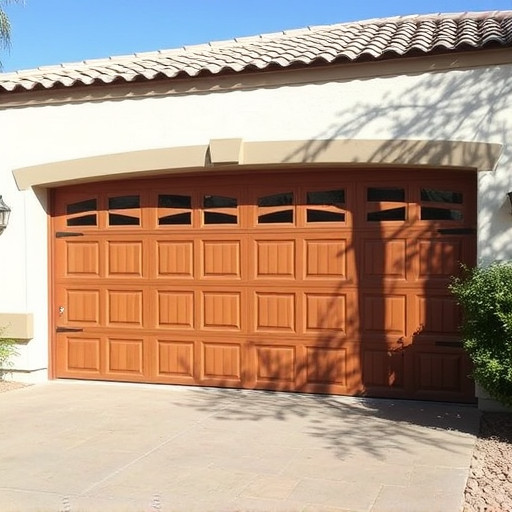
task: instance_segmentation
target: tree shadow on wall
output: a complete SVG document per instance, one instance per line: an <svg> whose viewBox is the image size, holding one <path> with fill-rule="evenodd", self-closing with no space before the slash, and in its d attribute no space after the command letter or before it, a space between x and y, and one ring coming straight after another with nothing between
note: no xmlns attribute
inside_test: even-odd
<svg viewBox="0 0 512 512"><path fill-rule="evenodd" d="M383 133L383 140L365 162L349 162L364 165L366 169L383 161L391 163L395 155L414 154L417 161L448 165L452 158L448 146L441 144L424 144L424 140L437 141L478 141L505 144L509 138L507 114L512 96L512 68L495 66L492 71L483 67L468 71L456 70L434 73L422 78L421 87L411 74L409 88L397 94L387 91L378 103L364 99L345 105L343 98L333 108L338 110L336 121L299 149L285 158L283 164L300 162L313 165L336 139L375 139L374 133ZM323 439L327 446L342 456L357 448L379 457L389 448L389 439L401 439L405 436L430 446L439 446L439 440L411 427L417 426L476 434L478 426L478 412L474 408L421 402L340 398L328 396L246 391L208 390L207 399L196 401L195 407L225 421L301 421L303 432ZM484 257L507 249L505 237L498 237L503 226L510 225L509 210L505 194L512 186L512 176L504 191L502 178L492 173L482 173L479 177L479 195L485 199L478 206L481 220L479 230L481 253ZM327 381L336 381L339 370L336 360L335 362L312 361L321 367ZM395 291L383 280L373 279L372 286L377 296L392 295ZM385 305L373 314L372 323L385 331L387 311ZM324 347L337 346L338 340L335 334L323 333L316 340ZM481 157L472 145L465 145L465 162L480 161ZM407 357L407 350L397 351L391 357L389 377L396 371L397 358ZM400 227L392 235L374 232L374 236L381 241L400 238ZM433 317L435 311L429 311L429 280L424 285L427 307L425 318ZM502 168L512 164L512 153L505 150L500 161ZM448 452L456 450L457 440L453 439L441 447ZM393 269L393 263L384 253L381 265L387 269ZM361 324L363 311L360 298L357 318L347 320ZM360 262L357 271L359 275L365 271L363 258L356 256L355 260ZM283 369L275 368L275 382L281 378ZM296 375L307 371L307 367L295 366ZM432 237L430 232L418 232L417 237ZM391 83L394 77L383 77L379 81ZM361 247L354 245L346 250L360 251ZM345 286L341 281L337 289L342 293ZM358 354L364 371L363 354ZM328 307L325 316L333 314ZM201 395L204 390L192 391ZM488 154L490 161L496 155Z"/></svg>
<svg viewBox="0 0 512 512"><path fill-rule="evenodd" d="M283 163L292 161L313 162L336 139L375 139L376 132L384 134L382 143L369 158L370 162L379 162L401 150L414 153L424 161L436 163L449 160L449 156L441 146L425 146L422 141L441 141L446 140L479 141L503 144L507 142L507 111L512 93L512 68L495 66L491 69L479 68L468 71L455 70L428 74L428 79L417 75L408 75L408 80L414 80L418 76L423 81L413 83L403 91L394 92L395 87L386 85L387 81L393 84L396 76L378 78L375 91L377 98L379 89L389 89L378 101L361 100L353 104L344 104L344 99L340 98L336 117L336 121L308 142L285 158ZM508 164L512 158L510 154L502 155L503 163ZM416 141L416 145L404 144L403 140ZM479 155L467 154L468 160Z"/></svg>

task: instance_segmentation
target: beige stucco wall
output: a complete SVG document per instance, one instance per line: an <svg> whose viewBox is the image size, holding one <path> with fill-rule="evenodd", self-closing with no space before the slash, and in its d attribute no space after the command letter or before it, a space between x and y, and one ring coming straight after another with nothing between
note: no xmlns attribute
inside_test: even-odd
<svg viewBox="0 0 512 512"><path fill-rule="evenodd" d="M397 76L346 78L340 73L340 79L306 84L278 85L256 88L249 87L215 92L161 95L150 97L32 106L0 107L0 124L2 147L0 154L0 193L12 208L11 223L0 239L0 252L2 256L2 293L0 297L0 312L34 313L34 339L22 347L17 366L28 371L47 367L48 309L46 225L46 192L40 189L18 190L12 170L67 160L79 159L107 154L193 146L207 147L213 139L241 139L248 144L263 141L304 141L288 157L297 160L308 160L319 150L324 151L332 140L379 140L464 141L500 144L501 153L495 169L479 175L479 259L486 262L495 259L512 259L512 219L506 194L512 187L512 66L503 64L489 67L482 66L472 69L447 69L433 73L424 70ZM442 160L443 145L434 146L423 156L434 161ZM466 145L465 162L473 160L472 145ZM390 146L383 143L378 150L385 153ZM309 141L322 140L321 147Z"/></svg>

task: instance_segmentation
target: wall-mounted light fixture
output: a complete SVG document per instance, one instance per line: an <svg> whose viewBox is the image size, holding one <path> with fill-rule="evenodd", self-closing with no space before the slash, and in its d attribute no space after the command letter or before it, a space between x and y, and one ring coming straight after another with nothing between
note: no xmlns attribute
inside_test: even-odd
<svg viewBox="0 0 512 512"><path fill-rule="evenodd" d="M1 194L0 196L0 234L4 231L8 224L9 218L11 211L11 209L7 206L3 200Z"/></svg>

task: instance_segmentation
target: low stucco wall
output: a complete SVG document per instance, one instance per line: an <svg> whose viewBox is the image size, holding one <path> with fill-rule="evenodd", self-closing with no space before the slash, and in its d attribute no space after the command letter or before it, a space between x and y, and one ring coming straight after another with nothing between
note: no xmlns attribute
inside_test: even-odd
<svg viewBox="0 0 512 512"><path fill-rule="evenodd" d="M507 407L491 397L487 391L477 383L475 385L475 394L477 398L478 402L478 408L483 411L494 412L508 412L512 413L512 407Z"/></svg>

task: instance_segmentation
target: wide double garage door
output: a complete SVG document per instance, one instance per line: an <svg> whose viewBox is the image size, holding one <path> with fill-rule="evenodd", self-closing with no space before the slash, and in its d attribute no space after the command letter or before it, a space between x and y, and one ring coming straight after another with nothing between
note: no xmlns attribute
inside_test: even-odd
<svg viewBox="0 0 512 512"><path fill-rule="evenodd" d="M54 189L52 211L53 309L51 313L54 336L52 347L54 377L267 389L341 394L471 401L473 396L469 363L461 347L458 331L461 316L447 288L451 275L458 274L460 263L475 264L475 175L471 172L362 170L313 170L306 172L257 172L245 175L187 176L90 184Z"/></svg>

